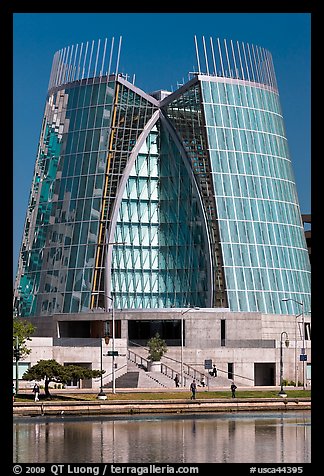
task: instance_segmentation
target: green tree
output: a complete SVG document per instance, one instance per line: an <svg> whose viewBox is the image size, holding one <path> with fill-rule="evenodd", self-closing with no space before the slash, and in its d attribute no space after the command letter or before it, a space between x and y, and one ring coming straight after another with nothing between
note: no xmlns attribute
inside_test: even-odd
<svg viewBox="0 0 324 476"><path fill-rule="evenodd" d="M31 336L35 331L35 326L30 322L14 316L13 321L13 353L15 357L15 350L18 344L19 352L19 359L23 358L31 353L31 349L26 346L26 341L32 341Z"/></svg>
<svg viewBox="0 0 324 476"><path fill-rule="evenodd" d="M149 348L149 350L148 359L152 362L157 362L161 360L162 356L166 353L168 349L167 350L166 342L162 339L160 337L159 333L156 333L154 337L150 338L147 344Z"/></svg>
<svg viewBox="0 0 324 476"><path fill-rule="evenodd" d="M74 378L82 380L83 379L96 378L102 375L105 371L87 369L77 365L68 365L64 366L52 359L50 360L41 360L37 362L37 364L31 367L23 374L22 379L28 381L35 380L37 381L44 380L45 384L45 397L50 398L49 386L50 382L60 383L65 384Z"/></svg>

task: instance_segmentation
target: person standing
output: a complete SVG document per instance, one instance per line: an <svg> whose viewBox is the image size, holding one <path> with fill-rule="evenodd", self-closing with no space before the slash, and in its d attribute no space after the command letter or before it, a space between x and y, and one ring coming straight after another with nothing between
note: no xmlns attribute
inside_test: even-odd
<svg viewBox="0 0 324 476"><path fill-rule="evenodd" d="M179 377L177 373L174 379L176 387L179 387Z"/></svg>
<svg viewBox="0 0 324 476"><path fill-rule="evenodd" d="M191 394L192 392L191 399L192 400L196 398L196 392L197 388L195 379L194 379L191 384L190 386Z"/></svg>
<svg viewBox="0 0 324 476"><path fill-rule="evenodd" d="M15 400L15 395L16 393L15 384L13 384L13 403Z"/></svg>
<svg viewBox="0 0 324 476"><path fill-rule="evenodd" d="M34 401L36 401L34 402L39 401L39 391L40 391L39 387L37 383L36 382L33 388L33 392L35 396Z"/></svg>
<svg viewBox="0 0 324 476"><path fill-rule="evenodd" d="M232 398L235 398L236 397L235 392L237 388L238 387L234 384L234 380L231 385Z"/></svg>
<svg viewBox="0 0 324 476"><path fill-rule="evenodd" d="M217 375L217 369L215 364L213 365L212 376L216 377Z"/></svg>

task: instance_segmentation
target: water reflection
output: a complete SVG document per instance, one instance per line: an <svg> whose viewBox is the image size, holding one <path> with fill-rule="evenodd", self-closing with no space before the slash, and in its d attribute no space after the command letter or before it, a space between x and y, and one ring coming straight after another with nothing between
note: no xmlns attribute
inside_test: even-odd
<svg viewBox="0 0 324 476"><path fill-rule="evenodd" d="M259 413L241 413L235 414L174 415L95 417L22 417L14 419L14 463L86 463L112 462L119 463L259 463L309 463L311 459L311 412Z"/></svg>

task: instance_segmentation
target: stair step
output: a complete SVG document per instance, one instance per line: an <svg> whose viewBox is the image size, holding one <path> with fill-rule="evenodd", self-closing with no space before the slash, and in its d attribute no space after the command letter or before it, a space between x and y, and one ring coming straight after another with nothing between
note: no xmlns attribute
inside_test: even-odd
<svg viewBox="0 0 324 476"><path fill-rule="evenodd" d="M139 371L132 371L126 373L115 379L115 387L118 388L137 388L138 386L139 375ZM108 382L110 383L104 385L105 388L112 388L112 382Z"/></svg>
<svg viewBox="0 0 324 476"><path fill-rule="evenodd" d="M115 388L175 388L175 383L173 379L160 372L149 372L146 368L130 359L127 362L127 372L115 379ZM210 376L205 370L205 382L211 390L220 387L229 387L231 382L227 379L227 373L220 371L216 377ZM162 361L180 375L180 363L176 361L171 362L162 358ZM184 371L185 384L188 389L193 377L193 368L189 375ZM104 385L105 388L112 388L112 381ZM200 382L196 379L199 386L200 386ZM138 354L142 353L137 350ZM144 364L146 361L144 357Z"/></svg>

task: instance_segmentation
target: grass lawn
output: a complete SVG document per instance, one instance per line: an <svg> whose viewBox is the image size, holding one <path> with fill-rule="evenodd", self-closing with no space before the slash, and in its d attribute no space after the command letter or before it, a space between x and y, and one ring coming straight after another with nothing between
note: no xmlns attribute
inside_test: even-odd
<svg viewBox="0 0 324 476"><path fill-rule="evenodd" d="M181 392L134 392L127 392L117 391L114 395L109 388L105 392L107 396L107 402L117 400L133 400L137 401L146 400L190 399L191 392L187 391ZM51 401L93 401L97 400L97 392L89 394L75 393L61 393L57 390L51 390ZM278 396L278 390L268 391L270 390L263 391L246 390L242 391L236 391L236 398L283 398ZM231 398L231 392L225 391L215 391L201 390L196 393L196 398L199 399ZM288 398L311 398L311 390L285 390ZM28 402L33 400L34 396L31 394L21 394L15 398L15 402ZM47 401L42 393L40 395L40 401Z"/></svg>

